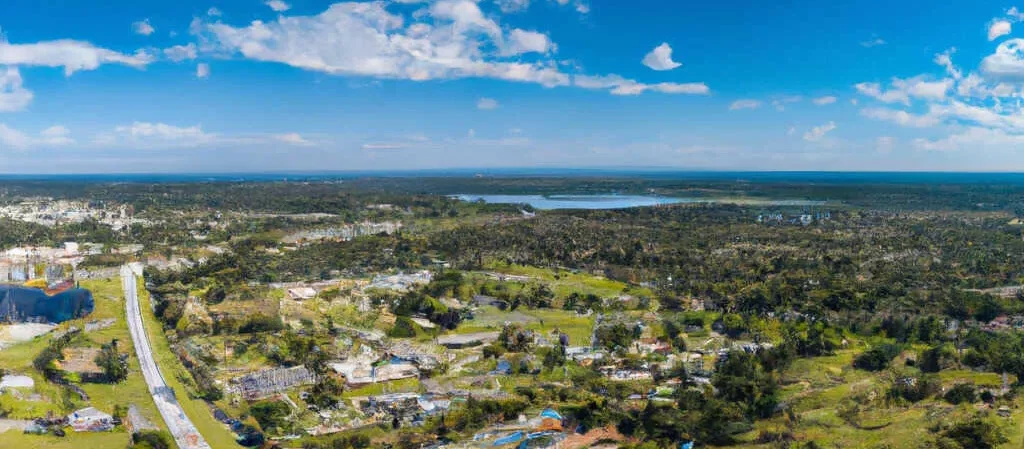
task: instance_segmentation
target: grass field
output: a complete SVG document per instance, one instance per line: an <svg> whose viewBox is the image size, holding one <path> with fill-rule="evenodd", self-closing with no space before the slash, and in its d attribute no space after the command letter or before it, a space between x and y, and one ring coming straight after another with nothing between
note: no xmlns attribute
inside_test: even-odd
<svg viewBox="0 0 1024 449"><path fill-rule="evenodd" d="M191 379L190 375L170 349L169 344L152 311L149 294L144 287L144 281L140 279L137 283L139 289L138 296L143 316L144 324L152 346L154 358L161 371L166 382L175 391L178 400L186 414L192 421L211 447L215 449L232 449L237 447L234 435L222 424L215 419L203 400L189 398L185 386L180 379Z"/></svg>
<svg viewBox="0 0 1024 449"><path fill-rule="evenodd" d="M120 281L112 279L84 280L80 286L92 291L95 302L95 310L87 318L62 323L61 329L73 326L83 329L86 322L95 320L114 319L114 325L105 329L84 333L82 342L76 344L91 346L98 346L117 338L119 351L129 354L129 375L126 381L116 384L81 384L91 400L87 403L75 396L67 396L59 386L46 382L42 375L32 367L32 359L48 345L50 338L48 334L27 342L12 346L0 352L0 366L19 374L29 375L35 382L35 392L42 397L42 401L20 400L9 394L0 395L0 405L11 410L11 418L24 419L45 416L47 412L63 415L80 408L91 406L110 414L116 405L136 405L144 416L162 429L166 429L145 384L127 326ZM16 432L6 432L0 439L0 447L76 448L93 447L125 447L131 438L122 430L105 433L70 433L64 438L20 434Z"/></svg>
<svg viewBox="0 0 1024 449"><path fill-rule="evenodd" d="M536 331L549 338L556 328L570 337L570 345L589 345L594 325L594 316L579 316L576 312L553 309L537 309L531 310L522 308L512 312L503 312L492 306L483 306L477 313L474 319L465 321L453 332L461 334L501 330L506 322L521 324L526 329Z"/></svg>

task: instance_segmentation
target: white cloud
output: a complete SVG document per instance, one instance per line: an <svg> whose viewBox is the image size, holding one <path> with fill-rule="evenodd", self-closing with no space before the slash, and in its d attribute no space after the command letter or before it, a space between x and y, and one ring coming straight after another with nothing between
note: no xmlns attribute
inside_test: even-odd
<svg viewBox="0 0 1024 449"><path fill-rule="evenodd" d="M876 36L868 40L860 42L860 45L867 48L884 45L888 42Z"/></svg>
<svg viewBox="0 0 1024 449"><path fill-rule="evenodd" d="M0 123L0 148L5 147L21 150L37 147L55 147L73 144L75 141L70 138L70 132L67 128L58 125L52 126L42 131L36 136L29 135Z"/></svg>
<svg viewBox="0 0 1024 449"><path fill-rule="evenodd" d="M418 22L405 27L403 16L390 14L383 3L337 3L321 14L314 16L281 17L275 22L255 21L247 27L237 28L220 23L204 25L213 41L226 51L240 53L249 59L283 63L304 69L339 75L360 75L421 81L439 79L478 77L535 83L550 87L570 84L568 75L561 73L553 63L542 62L530 63L496 60L484 57L480 33L500 48L503 43L502 31L496 23L484 17L476 4L467 0L442 0L430 6L429 14L439 19L435 24Z"/></svg>
<svg viewBox="0 0 1024 449"><path fill-rule="evenodd" d="M930 151L957 151L965 149L978 150L985 148L1012 149L1024 145L1024 135L1008 133L1002 130L977 127L972 127L960 132L937 140L915 139L914 146L917 150Z"/></svg>
<svg viewBox="0 0 1024 449"><path fill-rule="evenodd" d="M788 95L790 96L782 96L774 98L771 102L771 104L777 111L782 112L786 109L786 104L801 102L803 98L800 96Z"/></svg>
<svg viewBox="0 0 1024 449"><path fill-rule="evenodd" d="M661 71L671 70L679 67L683 64L681 64L672 60L672 49L668 43L663 43L656 47L644 57L642 61L644 65L654 70Z"/></svg>
<svg viewBox="0 0 1024 449"><path fill-rule="evenodd" d="M895 110L884 108L865 108L860 111L861 115L872 119L892 122L905 127L910 127L921 128L935 126L941 122L940 118L934 115L929 114L923 115L916 115L900 110Z"/></svg>
<svg viewBox="0 0 1024 449"><path fill-rule="evenodd" d="M143 50L139 50L133 55L124 54L111 50L97 47L87 42L71 40L56 40L25 44L11 44L5 41L0 41L0 65L10 65L63 67L67 77L79 70L94 70L104 64L119 64L138 68L142 68L153 61L153 57Z"/></svg>
<svg viewBox="0 0 1024 449"><path fill-rule="evenodd" d="M163 123L135 122L130 125L119 126L115 128L116 136L132 142L148 141L152 143L159 143L184 146L194 146L213 142L217 136L203 132L200 126L180 127Z"/></svg>
<svg viewBox="0 0 1024 449"><path fill-rule="evenodd" d="M499 104L498 104L497 100L490 98L480 98L477 103L477 108L481 110L492 110L498 108Z"/></svg>
<svg viewBox="0 0 1024 449"><path fill-rule="evenodd" d="M825 96L821 97L815 98L811 101L816 105L822 106L835 103L838 99L834 96Z"/></svg>
<svg viewBox="0 0 1024 449"><path fill-rule="evenodd" d="M731 103L729 107L730 111L736 110L751 109L757 109L762 105L762 101L751 99L740 99L742 100L737 100Z"/></svg>
<svg viewBox="0 0 1024 449"><path fill-rule="evenodd" d="M885 103L901 103L909 106L911 97L937 101L945 99L947 92L954 86L954 81L950 79L943 79L936 81L931 81L922 76L905 79L893 78L890 89L884 91L879 83L869 82L856 84L855 89L863 95L874 98Z"/></svg>
<svg viewBox="0 0 1024 449"><path fill-rule="evenodd" d="M297 68L342 76L365 76L378 78L423 81L439 79L486 78L537 84L547 87L574 85L574 78L560 70L558 61L545 56L556 48L549 38L540 33L511 29L507 34L498 23L484 15L477 3L470 0L437 0L408 17L388 11L386 2L342 2L331 5L325 12L311 16L280 16L272 22L254 21L245 26L235 27L221 22L209 23L197 19L191 28L201 41L200 50L228 56L236 52L251 60L283 63ZM633 95L646 91L669 93L708 93L708 87L702 83L668 83L646 84L617 77L618 81L604 84L614 94ZM513 57L524 52L533 52L543 55L529 62ZM581 87L595 85L580 74L575 82Z"/></svg>
<svg viewBox="0 0 1024 449"><path fill-rule="evenodd" d="M211 17L218 17L222 15L222 13L219 9L215 7L210 7L212 8L209 8L206 14Z"/></svg>
<svg viewBox="0 0 1024 449"><path fill-rule="evenodd" d="M999 44L994 54L988 56L983 59L980 66L981 70L986 74L995 78L1013 80L1017 81L1024 80L1024 39L1016 38L1009 39Z"/></svg>
<svg viewBox="0 0 1024 449"><path fill-rule="evenodd" d="M96 135L92 140L92 146L104 148L119 148L136 150L147 149L210 148L251 147L272 148L281 144L296 146L314 146L318 144L297 133L232 135L205 132L200 125L180 126L156 122L135 122L129 125L116 126L112 132Z"/></svg>
<svg viewBox="0 0 1024 449"><path fill-rule="evenodd" d="M791 126L787 128L786 134L787 136L791 136L795 135L796 131L796 128L792 126Z"/></svg>
<svg viewBox="0 0 1024 449"><path fill-rule="evenodd" d="M910 96L929 100L940 101L946 99L946 94L953 86L953 81L949 79L945 79L937 81L925 81L921 79L912 79L908 80L900 80L901 84L897 84L900 88L905 89Z"/></svg>
<svg viewBox="0 0 1024 449"><path fill-rule="evenodd" d="M933 60L935 63L945 68L946 73L955 80L960 80L962 77L962 72L952 63L952 56L956 51L956 47L948 49L942 53L936 54Z"/></svg>
<svg viewBox="0 0 1024 449"><path fill-rule="evenodd" d="M813 128L806 132L803 137L805 141L818 141L822 139L828 133L836 128L835 122L831 121L830 122Z"/></svg>
<svg viewBox="0 0 1024 449"><path fill-rule="evenodd" d="M288 133L275 135L272 137L277 141L291 145L298 146L314 146L314 143L304 138L298 133Z"/></svg>
<svg viewBox="0 0 1024 449"><path fill-rule="evenodd" d="M33 93L27 89L23 87L23 81L19 71L16 67L8 67L0 72L0 112L11 112L24 110L30 104L33 99Z"/></svg>
<svg viewBox="0 0 1024 449"><path fill-rule="evenodd" d="M148 36L155 32L155 28L151 25L148 18L141 21L134 22L132 25L132 29L134 33L141 35Z"/></svg>
<svg viewBox="0 0 1024 449"><path fill-rule="evenodd" d="M519 29L513 29L509 36L509 46L507 52L509 54L521 54L533 52L545 54L553 49L553 45L547 35L532 31L527 31Z"/></svg>
<svg viewBox="0 0 1024 449"><path fill-rule="evenodd" d="M1012 26L1010 22L1006 20L995 20L989 25L988 32L988 40L992 41L1002 36L1010 34Z"/></svg>
<svg viewBox="0 0 1024 449"><path fill-rule="evenodd" d="M530 0L497 0L495 2L503 13L514 13L524 11L529 8Z"/></svg>
<svg viewBox="0 0 1024 449"><path fill-rule="evenodd" d="M573 79L573 85L584 89L608 89L613 95L639 95L647 90L671 94L687 94L706 95L711 91L704 83L668 83L646 84L642 83L616 75L593 76L587 75L575 75Z"/></svg>
<svg viewBox="0 0 1024 449"><path fill-rule="evenodd" d="M196 59L198 50L195 43L190 43L186 45L178 45L167 48L163 50L165 56L172 61L177 62Z"/></svg>
<svg viewBox="0 0 1024 449"><path fill-rule="evenodd" d="M290 9L292 5L290 5L284 1L280 0L269 0L264 3L275 12L284 12Z"/></svg>
<svg viewBox="0 0 1024 449"><path fill-rule="evenodd" d="M202 79L208 78L210 75L210 66L206 63L198 63L196 70L196 77Z"/></svg>

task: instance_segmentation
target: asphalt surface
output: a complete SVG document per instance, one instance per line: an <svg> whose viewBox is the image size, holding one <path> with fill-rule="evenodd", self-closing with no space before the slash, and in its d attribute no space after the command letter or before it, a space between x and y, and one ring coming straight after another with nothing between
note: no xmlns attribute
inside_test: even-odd
<svg viewBox="0 0 1024 449"><path fill-rule="evenodd" d="M126 265L121 268L122 284L126 301L127 317L129 328L146 383L159 411L163 418L170 432L181 449L211 449L208 444L185 413L176 399L174 391L167 385L155 361L148 336L143 325L142 315L137 296L136 273L131 266Z"/></svg>

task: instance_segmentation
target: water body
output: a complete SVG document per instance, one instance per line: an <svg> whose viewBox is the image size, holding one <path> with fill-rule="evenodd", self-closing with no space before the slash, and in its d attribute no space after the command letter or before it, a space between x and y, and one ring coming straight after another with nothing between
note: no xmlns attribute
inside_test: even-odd
<svg viewBox="0 0 1024 449"><path fill-rule="evenodd" d="M674 204L701 203L739 203L779 206L817 206L825 203L821 201L803 200L738 199L692 198L635 195L487 195L462 194L452 196L462 201L474 202L479 201L495 204L527 204L538 210L584 209L591 210L606 210Z"/></svg>
<svg viewBox="0 0 1024 449"><path fill-rule="evenodd" d="M527 204L538 210L579 209L599 210L632 208L689 202L697 202L693 199L664 197L659 196L619 195L552 195L548 196L538 195L476 195L465 194L453 196L460 200L470 202L481 201L494 204Z"/></svg>
<svg viewBox="0 0 1024 449"><path fill-rule="evenodd" d="M94 310L95 305L93 297L89 290L75 288L49 296L42 289L24 287L15 285L0 285L0 321L41 321L53 323L58 323L87 316Z"/></svg>

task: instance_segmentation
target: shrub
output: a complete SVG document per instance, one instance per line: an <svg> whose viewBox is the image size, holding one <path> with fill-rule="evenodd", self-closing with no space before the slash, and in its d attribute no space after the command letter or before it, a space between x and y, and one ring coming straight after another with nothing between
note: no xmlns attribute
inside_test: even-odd
<svg viewBox="0 0 1024 449"><path fill-rule="evenodd" d="M955 405L963 403L972 403L977 402L977 396L974 385L964 383L962 384L958 384L945 393L943 398L948 402Z"/></svg>
<svg viewBox="0 0 1024 449"><path fill-rule="evenodd" d="M880 371L888 367L889 363L900 353L900 346L893 344L885 344L870 349L857 356L854 361L854 367L870 371Z"/></svg>

